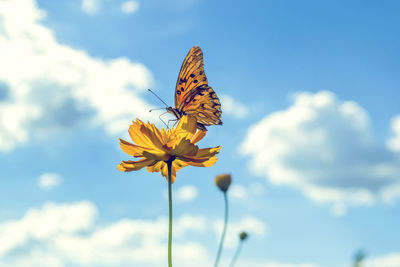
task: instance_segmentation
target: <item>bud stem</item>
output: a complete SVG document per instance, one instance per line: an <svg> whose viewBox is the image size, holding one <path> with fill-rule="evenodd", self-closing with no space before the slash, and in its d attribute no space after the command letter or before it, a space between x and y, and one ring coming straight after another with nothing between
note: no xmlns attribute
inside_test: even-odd
<svg viewBox="0 0 400 267"><path fill-rule="evenodd" d="M219 263L220 256L223 248L223 245L225 237L227 227L228 215L228 202L227 195L226 191L222 193L224 193L225 209L225 213L223 231L221 237L218 251L215 262L214 267L217 267Z"/></svg>
<svg viewBox="0 0 400 267"><path fill-rule="evenodd" d="M229 267L233 267L236 262L239 255L240 254L243 242L243 240L239 240L239 243L237 249L233 258L229 266Z"/></svg>

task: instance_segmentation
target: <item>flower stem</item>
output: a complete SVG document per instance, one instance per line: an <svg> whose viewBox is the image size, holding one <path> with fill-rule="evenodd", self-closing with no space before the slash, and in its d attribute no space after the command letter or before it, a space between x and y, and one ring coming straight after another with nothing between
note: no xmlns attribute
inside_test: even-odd
<svg viewBox="0 0 400 267"><path fill-rule="evenodd" d="M224 193L225 207L225 213L223 231L221 237L218 251L215 262L214 267L217 267L219 262L220 257L222 250L225 237L226 229L227 229L228 213L228 202L227 195L226 191L222 193Z"/></svg>
<svg viewBox="0 0 400 267"><path fill-rule="evenodd" d="M168 169L168 188L169 208L169 224L168 243L168 267L172 267L172 181L171 176L172 162L173 160L169 159L171 160L166 161Z"/></svg>
<svg viewBox="0 0 400 267"><path fill-rule="evenodd" d="M229 267L233 267L236 262L237 259L241 251L242 246L243 242L244 241L240 240L236 251L234 256L229 266Z"/></svg>

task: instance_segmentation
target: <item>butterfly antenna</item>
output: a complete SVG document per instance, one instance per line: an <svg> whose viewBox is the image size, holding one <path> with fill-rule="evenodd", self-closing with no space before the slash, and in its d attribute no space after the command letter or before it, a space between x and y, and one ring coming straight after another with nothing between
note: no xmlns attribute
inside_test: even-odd
<svg viewBox="0 0 400 267"><path fill-rule="evenodd" d="M149 91L163 103L164 103L167 108L169 106L156 94L150 89L147 90Z"/></svg>
<svg viewBox="0 0 400 267"><path fill-rule="evenodd" d="M150 109L149 112L151 112L155 110L162 110L166 108L156 108L154 109Z"/></svg>

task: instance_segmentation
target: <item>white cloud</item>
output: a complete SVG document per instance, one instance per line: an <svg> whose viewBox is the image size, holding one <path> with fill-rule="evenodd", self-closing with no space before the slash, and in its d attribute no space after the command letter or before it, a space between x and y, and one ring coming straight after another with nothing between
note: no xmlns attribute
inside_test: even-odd
<svg viewBox="0 0 400 267"><path fill-rule="evenodd" d="M147 111L152 107L140 97L153 82L152 74L143 64L131 62L128 58L119 58L107 60L92 57L83 51L58 43L52 31L40 23L45 15L44 11L38 8L35 0L10 0L0 2L0 58L7 63L0 66L0 82L4 92L4 87L8 88L6 96L0 99L0 151L9 151L19 144L25 143L34 137L41 137L51 133L63 131L70 131L81 125L103 126L109 134L125 132L131 120L137 117L146 120L158 117Z"/></svg>
<svg viewBox="0 0 400 267"><path fill-rule="evenodd" d="M38 181L38 186L44 189L48 189L56 187L60 185L61 181L61 175L56 173L45 173L41 175L40 174Z"/></svg>
<svg viewBox="0 0 400 267"><path fill-rule="evenodd" d="M257 267L318 267L321 265L318 265L310 263L286 263L270 260L261 260L247 259L241 256L235 265L236 266ZM227 266L230 262L227 261L220 265L225 265ZM243 250L247 249L245 248L246 244L243 249Z"/></svg>
<svg viewBox="0 0 400 267"><path fill-rule="evenodd" d="M189 185L185 186L180 187L176 192L175 191L173 197L179 202L188 202L193 200L198 197L196 196L198 195L197 188L193 186Z"/></svg>
<svg viewBox="0 0 400 267"><path fill-rule="evenodd" d="M266 236L268 228L266 224L260 220L253 216L248 215L237 221L230 221L228 226L224 244L227 248L231 248L236 247L239 239L240 232L244 231L248 233L250 238L262 238ZM214 228L216 232L216 236L219 240L223 225L223 220L216 220L214 223Z"/></svg>
<svg viewBox="0 0 400 267"><path fill-rule="evenodd" d="M274 262L268 262L264 264L266 265L262 265L260 266L267 267L317 267L317 265L312 264L308 263L294 264L290 264Z"/></svg>
<svg viewBox="0 0 400 267"><path fill-rule="evenodd" d="M82 0L82 2L81 7L84 12L88 14L92 15L96 14L99 10L100 6L100 0Z"/></svg>
<svg viewBox="0 0 400 267"><path fill-rule="evenodd" d="M365 260L365 263L363 263L363 266L368 267L396 267L400 266L400 253L391 253L389 254L377 257L370 259Z"/></svg>
<svg viewBox="0 0 400 267"><path fill-rule="evenodd" d="M249 191L243 186L238 184L234 184L230 186L229 192L229 196L234 199L242 199L246 198L246 197L248 193L247 191Z"/></svg>
<svg viewBox="0 0 400 267"><path fill-rule="evenodd" d="M400 116L396 116L392 121L391 126L394 136L388 140L387 144L388 148L394 151L400 152Z"/></svg>
<svg viewBox="0 0 400 267"><path fill-rule="evenodd" d="M137 1L131 0L133 1L127 1L122 3L121 6L121 12L126 14L130 14L135 12L137 11L139 7L139 3Z"/></svg>
<svg viewBox="0 0 400 267"><path fill-rule="evenodd" d="M379 200L393 200L400 195L400 180L398 176L400 169L400 158L395 153L376 141L371 130L369 118L365 110L356 103L351 101L340 101L332 92L322 91L315 94L307 93L300 93L294 96L294 103L288 109L272 113L250 128L241 148L245 155L251 156L251 168L255 173L266 176L269 181L275 184L283 184L300 188L304 194L319 203L333 203L333 212L337 215L343 215L347 206L369 205ZM393 190L394 185L398 190Z"/></svg>
<svg viewBox="0 0 400 267"><path fill-rule="evenodd" d="M221 95L220 99L224 114L225 114L229 115L235 118L242 119L248 116L249 114L249 108L240 102L232 98L231 96L227 95Z"/></svg>
<svg viewBox="0 0 400 267"><path fill-rule="evenodd" d="M0 241L0 266L30 266L34 267L75 266L163 266L167 257L166 248L168 225L166 218L161 218L154 220L142 220L122 219L107 225L97 224L97 208L90 202L85 201L69 204L60 204L48 203L37 209L31 209L19 220L8 221L0 223L0 233L2 237ZM205 217L184 215L174 221L174 251L180 251L174 254L176 264L183 266L204 266L209 265L211 261L204 247L194 242L185 240L185 234L192 231L204 231L206 224Z"/></svg>
<svg viewBox="0 0 400 267"><path fill-rule="evenodd" d="M86 201L61 204L47 203L41 207L28 210L21 219L0 222L0 266L6 266L23 267L27 266L36 267L62 267L73 266L92 267L103 266L118 267L139 266L144 267L165 266L167 257L167 241L168 225L167 218L162 217L152 220L130 219L122 219L106 224L99 222L99 216L97 208L92 202ZM173 252L173 258L174 266L188 266L195 267L212 266L215 251L210 251L204 245L188 240L187 234L203 234L210 233L208 228L210 224L205 216L182 215L174 220ZM239 232L245 230L250 233L250 239L256 239L265 236L267 230L265 224L254 217L246 216L241 220L231 223L227 235L225 246L233 248L237 245ZM237 265L252 267L314 267L317 265L305 264L285 264L273 261L246 259L241 257ZM220 236L219 230L216 236Z"/></svg>
<svg viewBox="0 0 400 267"><path fill-rule="evenodd" d="M13 251L25 245L31 240L49 240L61 235L68 234L88 230L92 225L97 212L93 204L89 202L80 202L73 204L67 204L57 205L53 203L46 203L42 208L29 210L21 220L10 221L2 222L0 225L0 233L2 237L0 241L0 256L1 258Z"/></svg>
<svg viewBox="0 0 400 267"><path fill-rule="evenodd" d="M259 196L263 194L264 194L264 185L260 183L256 182L252 183L247 187L244 186L239 184L235 184L231 185L228 192L229 192L229 196L234 199L241 199L249 198L255 196Z"/></svg>
<svg viewBox="0 0 400 267"><path fill-rule="evenodd" d="M321 265L318 265L310 263L285 263L277 261L269 260L261 260L247 259L241 256L240 255L239 259L235 265L236 266L257 267L318 267ZM227 267L230 262L227 261L223 264L220 265L226 265ZM244 245L243 250L246 250L246 245Z"/></svg>
<svg viewBox="0 0 400 267"><path fill-rule="evenodd" d="M258 205L254 203L254 197L258 197L264 194L264 187L261 183L255 182L247 186L247 187L240 184L235 184L231 185L228 192L229 192L229 197L233 200L238 200L242 204L250 205L252 209L253 208L254 208Z"/></svg>

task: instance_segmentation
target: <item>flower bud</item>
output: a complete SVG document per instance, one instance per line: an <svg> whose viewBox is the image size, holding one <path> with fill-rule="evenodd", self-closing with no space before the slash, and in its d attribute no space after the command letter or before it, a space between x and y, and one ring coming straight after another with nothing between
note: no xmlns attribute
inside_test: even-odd
<svg viewBox="0 0 400 267"><path fill-rule="evenodd" d="M221 191L226 192L228 189L232 181L231 175L229 174L222 174L215 177L215 183Z"/></svg>
<svg viewBox="0 0 400 267"><path fill-rule="evenodd" d="M247 239L248 238L248 234L246 232L242 231L239 235L240 240L242 241Z"/></svg>

